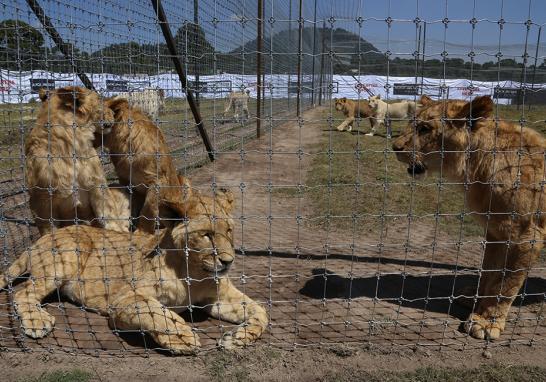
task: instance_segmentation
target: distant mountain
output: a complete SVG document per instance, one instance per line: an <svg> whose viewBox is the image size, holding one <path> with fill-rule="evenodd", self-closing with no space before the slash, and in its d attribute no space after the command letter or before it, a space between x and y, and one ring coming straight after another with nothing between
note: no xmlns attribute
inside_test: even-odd
<svg viewBox="0 0 546 382"><path fill-rule="evenodd" d="M324 51L327 55L330 51L334 52L333 64L335 72L343 72L347 71L358 62L360 51L362 63L373 64L380 62L385 62L385 56L374 46L354 33L341 28L334 29L324 28L317 28L315 37L313 40L314 27L305 27L302 31L302 52L303 56L302 71L308 74L312 63L313 41L315 45L315 55L320 55L323 50L323 37L324 39ZM268 72L272 71L279 73L292 72L296 71L299 42L298 37L298 28L296 27L291 30L284 30L264 38L263 50L266 63L265 67ZM253 68L255 56L253 53L257 51L257 39L254 39L228 53L227 56L240 57L245 56L245 66ZM273 57L273 68L271 68L269 57ZM315 64L321 59L317 57Z"/></svg>

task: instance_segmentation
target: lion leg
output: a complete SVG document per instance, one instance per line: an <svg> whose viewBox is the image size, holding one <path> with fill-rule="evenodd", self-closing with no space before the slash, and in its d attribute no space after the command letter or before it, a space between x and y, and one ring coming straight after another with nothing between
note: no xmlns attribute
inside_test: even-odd
<svg viewBox="0 0 546 382"><path fill-rule="evenodd" d="M511 244L508 249L506 242L487 243L483 264L482 274L478 289L478 301L477 306L465 325L465 329L472 337L480 339L498 339L505 328L505 323L511 306L526 278L528 271L538 258L542 244L538 242L531 245L531 238L517 238L517 244ZM489 237L487 241L498 241Z"/></svg>
<svg viewBox="0 0 546 382"><path fill-rule="evenodd" d="M138 220L138 229L149 233L153 233L156 228L156 219L159 218L159 194L156 190L154 185L150 185L145 198L143 206L139 213Z"/></svg>
<svg viewBox="0 0 546 382"><path fill-rule="evenodd" d="M103 224L104 228L121 232L129 232L129 220L130 214L129 207L129 203L126 197L120 191L110 189L103 182L103 185L97 185L90 187L89 192L90 199L89 201L95 217L99 219Z"/></svg>
<svg viewBox="0 0 546 382"><path fill-rule="evenodd" d="M351 117L347 117L337 128L338 131L344 131L347 126L352 125L353 121L354 123L355 117L353 116L349 116Z"/></svg>
<svg viewBox="0 0 546 382"><path fill-rule="evenodd" d="M198 337L186 323L183 318L163 305L153 297L145 296L134 292L130 292L115 300L113 311L110 316L110 324L114 329L127 330L144 330L149 333L157 344L164 348L172 351L173 353L187 355L195 353L201 345Z"/></svg>
<svg viewBox="0 0 546 382"><path fill-rule="evenodd" d="M269 321L268 316L264 308L236 288L229 279L221 279L217 298L210 300L206 310L212 317L234 323L239 324L244 324L233 333L226 333L219 343L226 348L241 347L249 344L257 340L263 333Z"/></svg>

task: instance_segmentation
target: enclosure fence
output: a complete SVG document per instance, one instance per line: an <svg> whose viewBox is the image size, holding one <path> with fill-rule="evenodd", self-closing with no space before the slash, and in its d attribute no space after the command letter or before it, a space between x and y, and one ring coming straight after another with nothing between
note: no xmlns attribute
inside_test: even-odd
<svg viewBox="0 0 546 382"><path fill-rule="evenodd" d="M545 179L546 47L541 35L546 16L540 2L526 1L452 1L278 0L138 0L130 1L0 0L0 239L1 243L0 346L3 350L62 351L92 354L150 355L168 351L187 353L177 341L190 341L206 350L239 343L290 348L341 344L462 349L518 344L540 346L546 334L543 311L546 290L544 261L541 255L546 228L542 209ZM356 101L356 115L342 113L339 99ZM123 119L123 99L140 112ZM141 206L158 205L155 216L147 216ZM491 98L491 110L472 100ZM19 258L24 260L18 274L10 274ZM377 110L366 100L380 96ZM144 142L140 131L152 132L150 140ZM232 247L236 259L225 259ZM169 172L171 162L180 178ZM117 198L109 208L110 192ZM130 292L130 302L119 296ZM145 224L154 229L142 234ZM90 205L94 213L81 212Z"/></svg>

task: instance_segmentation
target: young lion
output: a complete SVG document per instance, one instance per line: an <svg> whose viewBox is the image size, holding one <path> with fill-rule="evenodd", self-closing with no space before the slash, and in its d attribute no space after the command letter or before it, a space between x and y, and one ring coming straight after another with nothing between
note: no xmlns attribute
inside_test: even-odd
<svg viewBox="0 0 546 382"><path fill-rule="evenodd" d="M249 114L248 105L250 90L238 92L237 91L233 91L229 93L224 112L224 117L228 117L227 116L230 110L233 110L233 117L236 121L240 119L242 113L242 119L245 120L249 118Z"/></svg>
<svg viewBox="0 0 546 382"><path fill-rule="evenodd" d="M160 209L164 209L164 201L174 202L182 201L185 197L184 183L181 183L162 132L147 115L137 108L130 107L126 99L116 97L106 101L106 105L114 112L114 122L111 133L102 137L97 137L98 143L102 138L104 146L109 150L111 159L121 184L132 187L132 209L139 218L138 227L146 232L154 232L155 220L160 215Z"/></svg>
<svg viewBox="0 0 546 382"><path fill-rule="evenodd" d="M41 301L51 292L58 290L74 301L109 317L111 328L122 330L146 330L162 348L170 349L174 354L191 354L200 347L199 338L178 314L168 308L172 306L179 307L202 306L212 317L241 325L235 332L226 334L220 342L224 347L245 346L261 336L268 322L267 312L261 306L236 288L226 274L234 259L233 236L233 221L229 215L234 203L230 191L220 190L214 198L194 195L190 203L169 205L180 217L172 228L166 228L157 236L139 232L123 233L85 226L72 226L58 230L55 234L42 237L28 250L23 252L0 278L0 287L4 287L16 277L26 272L30 272L31 278L15 289L14 306L20 319L23 332L33 338L42 338L54 329L55 318L42 308Z"/></svg>
<svg viewBox="0 0 546 382"><path fill-rule="evenodd" d="M434 101L419 112L415 128L411 122L406 131L392 144L398 160L407 163L409 174L424 175L428 170L441 171L448 180L465 185L468 209L477 215L480 222L486 229L486 245L477 295L478 302L465 327L468 333L475 338L497 339L505 327L506 317L513 302L523 284L529 270L535 264L546 238L546 219L541 211L546 211L546 200L543 186L545 169L544 158L546 141L538 132L507 122L493 120L493 101L488 97L476 97L472 102L458 101Z"/></svg>
<svg viewBox="0 0 546 382"><path fill-rule="evenodd" d="M353 124L356 118L359 117L363 119L368 119L370 120L370 126L373 127L371 119L369 119L373 114L373 111L370 107L368 101L364 100L354 101L350 99L344 97L340 99L335 98L335 110L343 112L346 118L337 128L338 131L344 131L346 127L348 131L352 131Z"/></svg>
<svg viewBox="0 0 546 382"><path fill-rule="evenodd" d="M100 159L93 145L94 136L96 132L108 133L113 120L113 112L104 106L97 93L80 87L65 87L50 92L40 91L40 97L43 102L34 127L27 136L25 143L26 167L26 180L30 197L30 207L34 214L36 223L41 235L51 232L53 228L74 224L76 219L98 224L100 219L105 218L104 226L109 229L120 231L129 231L129 210L128 201L121 191L108 188Z"/></svg>
<svg viewBox="0 0 546 382"><path fill-rule="evenodd" d="M374 117L372 126L372 130L368 135L373 136L378 126L385 125L385 118L404 119L409 118L415 115L418 104L416 102L404 100L394 103L388 103L380 99L380 95L369 97L369 105L373 111ZM386 132L390 135L390 131Z"/></svg>

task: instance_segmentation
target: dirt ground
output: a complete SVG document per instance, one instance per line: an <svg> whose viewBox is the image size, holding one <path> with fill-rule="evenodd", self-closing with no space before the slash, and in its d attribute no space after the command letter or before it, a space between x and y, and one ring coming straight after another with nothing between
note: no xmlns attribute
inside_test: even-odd
<svg viewBox="0 0 546 382"><path fill-rule="evenodd" d="M217 161L188 173L195 187L209 193L212 185L230 187L236 195L236 244L239 254L230 276L243 291L266 306L271 318L270 327L256 346L234 353L215 350L216 340L232 325L209 319L198 311L183 317L198 330L203 346L203 355L186 358L174 358L158 350L150 339L137 333L112 334L104 318L52 297L46 309L57 317L56 330L44 340L36 341L21 336L10 308L7 292L0 293L0 354L0 367L9 380L50 370L79 368L90 371L97 380L130 380L154 379L171 380L228 379L300 380L344 379L356 370L412 370L422 366L477 367L483 364L543 365L546 354L544 343L546 332L542 311L546 287L543 267L533 271L526 286L525 297L515 303L505 332L499 341L489 343L472 339L458 329L471 310L456 303L461 287L476 285L482 250L481 238L460 240L435 231L431 224L400 219L377 234L366 235L327 227L318 228L310 218L309 204L303 195L294 197L277 190L305 183L307 170L320 141L330 132L318 108L304 114L303 123L289 122L274 129L259 140L244 142L228 152L220 153ZM11 224L2 231L3 235L24 237L23 247L35 237L34 228Z"/></svg>

